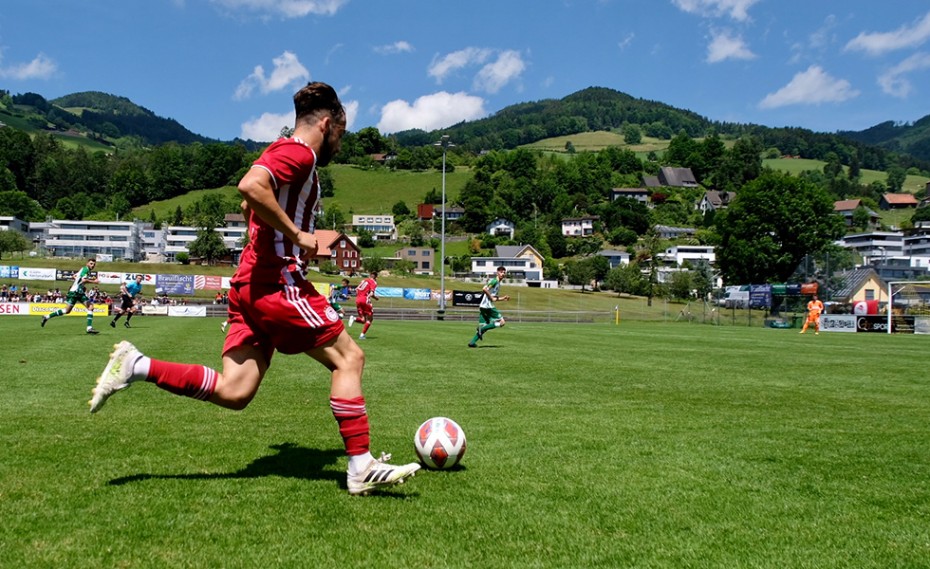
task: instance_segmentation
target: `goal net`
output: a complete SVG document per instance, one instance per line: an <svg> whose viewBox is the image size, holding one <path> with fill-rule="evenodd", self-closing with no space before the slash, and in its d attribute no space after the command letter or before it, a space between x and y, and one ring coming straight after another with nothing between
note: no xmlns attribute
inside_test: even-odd
<svg viewBox="0 0 930 569"><path fill-rule="evenodd" d="M888 285L888 297L890 301L890 308L887 312L887 326L889 334L893 332L923 334L930 334L930 281L890 281Z"/></svg>

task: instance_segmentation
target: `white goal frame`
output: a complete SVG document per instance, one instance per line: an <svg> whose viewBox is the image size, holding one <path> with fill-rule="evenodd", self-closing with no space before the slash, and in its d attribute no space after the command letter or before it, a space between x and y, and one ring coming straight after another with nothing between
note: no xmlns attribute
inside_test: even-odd
<svg viewBox="0 0 930 569"><path fill-rule="evenodd" d="M894 293L892 288L896 285L900 285L917 284L926 285L930 284L930 281L918 281L911 280L907 281L888 281L888 296L887 319L887 334L892 334L892 324ZM900 288L897 292L901 292Z"/></svg>

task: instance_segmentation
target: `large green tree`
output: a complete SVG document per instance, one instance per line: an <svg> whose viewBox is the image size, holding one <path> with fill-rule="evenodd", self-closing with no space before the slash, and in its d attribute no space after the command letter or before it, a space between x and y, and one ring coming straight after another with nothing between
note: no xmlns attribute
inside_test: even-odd
<svg viewBox="0 0 930 569"><path fill-rule="evenodd" d="M197 257L206 261L210 264L228 254L228 249L225 245L221 235L215 231L213 226L207 225L198 230L197 238L188 245L188 249L193 257Z"/></svg>
<svg viewBox="0 0 930 569"><path fill-rule="evenodd" d="M717 254L718 264L726 282L732 284L756 284L787 281L805 255L815 253L842 236L845 230L843 218L833 212L833 200L827 192L808 181L779 172L765 171L761 176L745 185L729 208L719 213L716 220L722 242Z"/></svg>

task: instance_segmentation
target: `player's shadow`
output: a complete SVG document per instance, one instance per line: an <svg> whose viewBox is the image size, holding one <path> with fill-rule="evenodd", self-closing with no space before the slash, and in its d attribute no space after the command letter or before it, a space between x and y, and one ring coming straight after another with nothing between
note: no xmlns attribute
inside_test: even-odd
<svg viewBox="0 0 930 569"><path fill-rule="evenodd" d="M256 459L241 469L233 472L217 473L152 474L142 473L116 478L109 481L109 485L117 486L154 479L206 480L219 479L242 479L275 476L312 480L331 480L345 487L345 474L325 467L334 464L345 453L340 450L325 450L304 448L292 443L283 443L270 446L276 452Z"/></svg>

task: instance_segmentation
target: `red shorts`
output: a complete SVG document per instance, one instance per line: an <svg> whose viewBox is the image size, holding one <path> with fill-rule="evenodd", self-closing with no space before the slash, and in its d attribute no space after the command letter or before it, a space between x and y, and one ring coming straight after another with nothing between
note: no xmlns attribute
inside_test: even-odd
<svg viewBox="0 0 930 569"><path fill-rule="evenodd" d="M358 317L359 320L370 321L373 319L373 308L371 304L367 303L365 304L358 304L356 305Z"/></svg>
<svg viewBox="0 0 930 569"><path fill-rule="evenodd" d="M251 283L241 283L233 286L229 292L228 320L229 328L223 348L223 355L236 347L249 346L260 349L269 363L275 350L285 354L303 353L310 349L321 346L334 339L345 329L341 321L326 298L322 295L307 281L298 286L270 285Z"/></svg>

